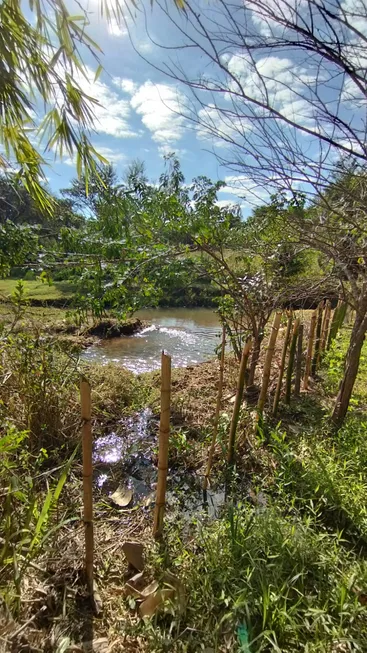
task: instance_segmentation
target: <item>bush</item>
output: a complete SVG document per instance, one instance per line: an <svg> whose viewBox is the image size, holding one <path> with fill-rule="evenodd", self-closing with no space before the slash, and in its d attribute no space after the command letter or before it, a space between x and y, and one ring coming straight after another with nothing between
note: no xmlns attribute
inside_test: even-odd
<svg viewBox="0 0 367 653"><path fill-rule="evenodd" d="M14 426L3 424L3 435L0 439L0 493L4 499L0 505L0 597L12 612L17 615L21 600L23 578L31 561L40 554L46 543L65 522L58 517L55 522L52 518L69 471L73 456L65 463L58 479L49 474L47 478L40 471L43 462L48 453L42 449L36 457L27 448L29 434L25 431L18 431Z"/></svg>
<svg viewBox="0 0 367 653"><path fill-rule="evenodd" d="M24 280L28 281L32 281L36 279L36 274L35 272L31 270L27 270L27 271L24 277Z"/></svg>
<svg viewBox="0 0 367 653"><path fill-rule="evenodd" d="M29 434L28 445L31 451L38 452L42 449L69 450L75 446L74 438L79 426L79 413L77 389L78 378L77 359L62 351L55 340L46 339L34 333L21 333L14 335L4 335L0 342L0 354L1 358L0 369L0 418L7 421L19 430L27 430Z"/></svg>
<svg viewBox="0 0 367 653"><path fill-rule="evenodd" d="M120 417L145 405L151 391L149 384L145 384L130 371L112 363L105 365L94 364L90 366L81 364L78 355L65 351L56 338L46 338L34 333L4 334L0 340L0 420L6 421L19 430L26 430L29 434L27 445L31 451L38 453L43 447L50 455L53 450L56 457L65 456L73 449L80 436L80 407L79 386L81 372L90 381L92 392L92 414L97 430L102 421Z"/></svg>

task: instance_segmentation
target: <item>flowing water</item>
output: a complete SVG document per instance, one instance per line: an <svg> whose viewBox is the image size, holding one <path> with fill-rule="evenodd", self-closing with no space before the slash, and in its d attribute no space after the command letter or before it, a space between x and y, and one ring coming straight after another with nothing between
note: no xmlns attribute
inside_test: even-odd
<svg viewBox="0 0 367 653"><path fill-rule="evenodd" d="M152 309L138 312L136 316L150 325L137 334L103 341L87 349L83 354L84 358L92 362L116 362L138 374L159 368L162 348L172 355L172 363L174 367L186 366L214 358L216 348L220 342L220 327L217 315L209 309L181 309ZM94 462L96 473L96 483L102 492L111 495L119 485L133 492L132 505L146 505L154 502L157 473L156 449L158 425L150 409L145 409L133 415L120 420L115 429L97 438L94 447ZM205 500L201 488L203 480L199 477L187 478L186 470L169 470L167 505L172 511L178 511L188 515L203 511L210 516L216 516L224 501L224 490L220 488L215 490L209 489Z"/></svg>
<svg viewBox="0 0 367 653"><path fill-rule="evenodd" d="M172 366L177 367L186 366L212 359L220 342L220 327L218 317L212 310L197 308L192 309L178 308L176 309L151 309L137 312L136 316L150 325L133 336L127 336L103 341L87 349L83 354L84 358L90 361L107 362L111 361L117 362L136 373L151 371L160 367L161 350L166 350L172 357Z"/></svg>

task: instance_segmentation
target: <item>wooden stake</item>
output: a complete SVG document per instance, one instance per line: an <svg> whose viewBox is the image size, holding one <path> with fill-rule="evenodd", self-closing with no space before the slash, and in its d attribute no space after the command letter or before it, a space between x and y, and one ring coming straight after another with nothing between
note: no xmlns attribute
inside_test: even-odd
<svg viewBox="0 0 367 653"><path fill-rule="evenodd" d="M303 343L303 334L304 328L303 324L300 324L298 334L297 349L296 364L295 385L295 389L294 393L295 397L299 397L300 393L301 380L302 370Z"/></svg>
<svg viewBox="0 0 367 653"><path fill-rule="evenodd" d="M323 314L323 300L319 304L317 311L316 331L315 340L315 346L314 355L312 360L311 371L312 376L315 376L317 370L319 365L319 353L320 345L321 333Z"/></svg>
<svg viewBox="0 0 367 653"><path fill-rule="evenodd" d="M263 380L258 402L257 408L259 414L262 414L264 407L266 397L270 378L271 367L272 359L274 354L275 346L282 314L281 312L277 312L274 318L265 359L263 373Z"/></svg>
<svg viewBox="0 0 367 653"><path fill-rule="evenodd" d="M331 312L331 304L328 299L325 305L324 319L322 326L321 338L319 356L319 360L321 361L323 354L324 354L328 337L329 327Z"/></svg>
<svg viewBox="0 0 367 653"><path fill-rule="evenodd" d="M278 379L277 386L274 398L273 407L273 416L276 416L278 408L280 397L285 366L286 355L287 351L289 338L292 325L293 317L291 312L288 319L286 332L283 347Z"/></svg>
<svg viewBox="0 0 367 653"><path fill-rule="evenodd" d="M291 395L292 376L293 372L296 347L300 323L300 319L298 317L295 321L293 330L291 343L290 347L288 364L286 380L286 391L285 400L287 404L289 404Z"/></svg>
<svg viewBox="0 0 367 653"><path fill-rule="evenodd" d="M211 469L214 452L217 438L218 426L222 396L223 385L224 365L225 354L226 336L225 326L223 324L222 335L221 350L220 365L218 386L217 395L216 406L213 429L213 434L210 448L208 456L207 468L206 473L204 477L203 484L203 490L205 491L207 487Z"/></svg>
<svg viewBox="0 0 367 653"><path fill-rule="evenodd" d="M242 353L237 386L236 396L232 416L229 435L228 452L227 459L229 464L233 463L235 443L235 439L240 409L243 397L245 378L245 374L248 360L251 349L251 340L248 340L245 344Z"/></svg>
<svg viewBox="0 0 367 653"><path fill-rule="evenodd" d="M82 377L80 385L82 428L82 445L83 467L83 492L84 514L85 540L85 570L88 588L92 597L94 592L93 581L94 538L93 521L93 487L92 442L91 415L91 389L89 383Z"/></svg>
<svg viewBox="0 0 367 653"><path fill-rule="evenodd" d="M171 357L162 350L161 365L161 407L159 437L158 470L158 477L154 517L153 534L156 539L162 535L165 504L168 464L168 450L170 423L171 376Z"/></svg>
<svg viewBox="0 0 367 653"><path fill-rule="evenodd" d="M327 349L329 349L344 321L345 316L347 308L347 303L339 301L338 305L334 311L333 317L331 323L327 345Z"/></svg>
<svg viewBox="0 0 367 653"><path fill-rule="evenodd" d="M311 372L312 357L313 349L313 345L316 323L317 315L317 311L314 311L311 318L310 327L309 333L308 344L306 359L306 363L305 374L303 384L304 391L308 389L310 372Z"/></svg>

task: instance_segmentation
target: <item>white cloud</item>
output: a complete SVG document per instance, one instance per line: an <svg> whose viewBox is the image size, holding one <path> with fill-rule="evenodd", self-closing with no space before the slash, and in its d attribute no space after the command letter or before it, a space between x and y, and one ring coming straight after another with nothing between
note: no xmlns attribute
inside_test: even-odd
<svg viewBox="0 0 367 653"><path fill-rule="evenodd" d="M113 149L109 147L94 145L97 152L111 163L117 163L127 159L126 154L120 151Z"/></svg>
<svg viewBox="0 0 367 653"><path fill-rule="evenodd" d="M138 85L132 80L128 78L121 78L116 76L112 80L113 84L119 88L126 93L131 94L131 95L135 93L138 87Z"/></svg>
<svg viewBox="0 0 367 653"><path fill-rule="evenodd" d="M197 130L199 140L208 140L217 147L225 147L232 142L236 142L238 138L243 138L246 132L251 129L251 123L245 118L238 116L232 111L227 114L225 108L218 108L213 105L209 105L200 109L198 113L199 123Z"/></svg>
<svg viewBox="0 0 367 653"><path fill-rule="evenodd" d="M144 42L140 42L138 46L139 51L143 54L149 54L153 51L154 47L152 42L148 41L142 41Z"/></svg>
<svg viewBox="0 0 367 653"><path fill-rule="evenodd" d="M112 36L117 37L121 37L127 35L128 32L126 26L116 20L116 18L112 18L108 21L107 25L108 33Z"/></svg>
<svg viewBox="0 0 367 653"><path fill-rule="evenodd" d="M227 200L223 199L224 200L217 200L216 205L221 208L225 208L236 207L238 203L236 202L231 200Z"/></svg>
<svg viewBox="0 0 367 653"><path fill-rule="evenodd" d="M109 86L99 79L95 81L95 73L88 67L86 67L86 77L80 73L74 74L74 78L83 92L89 97L93 98L99 102L91 105L94 117L94 127L98 133L103 133L120 138L129 138L141 135L131 128L129 124L129 119L131 115L131 109L129 99L123 99Z"/></svg>
<svg viewBox="0 0 367 653"><path fill-rule="evenodd" d="M105 158L108 162L114 164L127 159L126 155L122 152L113 149L109 147L93 144L93 145L98 153ZM69 156L62 159L61 162L66 165L73 167L77 166L76 165L76 152L73 156Z"/></svg>
<svg viewBox="0 0 367 653"><path fill-rule="evenodd" d="M185 119L180 113L180 107L183 98L177 90L172 86L163 83L155 84L149 80L142 85L138 89L133 95L131 99L131 105L139 115L141 115L144 126L151 132L153 140L163 147L170 147L183 136L185 129Z"/></svg>
<svg viewBox="0 0 367 653"><path fill-rule="evenodd" d="M269 37L278 34L284 30L284 27L278 22L273 20L271 14L287 20L296 20L296 14L302 12L302 7L307 5L307 0L287 0L286 2L277 0L267 0L265 5L266 9L264 10L261 6L257 11L251 10L251 19L261 35Z"/></svg>
<svg viewBox="0 0 367 653"><path fill-rule="evenodd" d="M226 185L218 192L225 194L232 194L243 200L246 199L246 204L241 204L241 207L247 206L254 206L263 204L269 201L270 193L273 192L271 186L267 187L257 184L249 176L242 174L237 175L229 175L224 178Z"/></svg>
<svg viewBox="0 0 367 653"><path fill-rule="evenodd" d="M129 19L128 11L125 17L122 15L121 6L117 8L117 3L113 0L103 0L103 4L98 0L88 0L88 17L93 27L100 25L102 25L103 29L107 29L108 34L114 37L124 37L128 32L125 21Z"/></svg>
<svg viewBox="0 0 367 653"><path fill-rule="evenodd" d="M367 34L367 17L366 4L364 0L344 0L341 4L340 13L345 15L347 21L356 29L366 36Z"/></svg>
<svg viewBox="0 0 367 653"><path fill-rule="evenodd" d="M304 125L310 125L313 121L313 112L311 102L313 98L312 91L315 80L314 74L303 66L298 65L288 57L266 56L254 62L242 53L237 53L228 58L226 63L228 70L236 79L230 78L226 99L236 101L236 93L240 92L251 98L277 110L288 119L293 119ZM266 109L254 108L256 112L266 111Z"/></svg>

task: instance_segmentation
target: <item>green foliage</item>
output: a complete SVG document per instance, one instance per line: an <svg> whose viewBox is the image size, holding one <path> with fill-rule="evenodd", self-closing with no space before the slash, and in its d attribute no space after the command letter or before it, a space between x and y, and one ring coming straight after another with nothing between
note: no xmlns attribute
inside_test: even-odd
<svg viewBox="0 0 367 653"><path fill-rule="evenodd" d="M35 136L44 143L46 151L54 151L57 156L76 154L76 165L78 174L85 173L87 181L89 172L95 169L96 160L103 161L89 141L88 132L93 123L93 107L98 101L90 98L82 90L78 81L78 76L87 74L85 66L79 55L80 46L84 44L97 60L101 48L89 37L86 29L88 22L87 13L72 16L63 2L50 0L45 4L30 2L27 9L29 20L22 2L6 0L0 6L2 69L3 82L0 95L1 105L6 108L2 115L0 127L0 137L4 150L0 163L2 168L9 168L9 162L14 162L20 167L17 175L37 203L42 209L51 211L52 200L45 189L43 169L45 162L34 142ZM34 118L40 100L45 112L41 124ZM117 3L115 12L120 20L122 16Z"/></svg>
<svg viewBox="0 0 367 653"><path fill-rule="evenodd" d="M363 472L367 459L367 447L364 436L366 425L366 419L355 416L350 418L334 440L328 432L326 426L313 430L294 441L288 441L285 435L272 434L272 445L278 462L276 478L277 495L286 505L304 510L309 514L313 513L320 521L332 526L334 531L344 531L344 537L348 539L362 538L363 546L367 546L367 486Z"/></svg>
<svg viewBox="0 0 367 653"><path fill-rule="evenodd" d="M36 333L4 333L0 341L1 364L0 369L1 387L0 394L0 417L3 422L7 421L13 424L19 429L25 429L29 432L28 442L29 450L38 452L42 447L48 449L58 448L60 456L75 446L74 438L77 426L76 417L78 411L76 385L78 379L77 360L64 353L55 340L47 339ZM65 404L70 408L65 411Z"/></svg>
<svg viewBox="0 0 367 653"><path fill-rule="evenodd" d="M296 510L290 518L285 518L277 507L269 505L263 510L242 506L231 508L223 519L209 526L200 526L184 547L180 531L170 529L168 535L173 565L179 572L189 598L185 615L172 623L169 632L166 620L158 621L148 633L152 651L170 650L175 651L196 651L205 646L220 651L224 644L233 651L240 651L236 634L238 627L245 624L249 635L250 651L327 651L342 643L356 650L364 650L367 643L364 627L365 607L358 600L358 590L366 580L367 570L364 561L344 549L341 537L319 529L314 519L302 517Z"/></svg>
<svg viewBox="0 0 367 653"><path fill-rule="evenodd" d="M5 497L0 510L0 531L2 536L0 542L0 596L10 610L17 614L20 606L23 577L29 565L43 551L46 544L65 523L63 519L54 519L55 511L76 451L64 465L58 480L51 474L42 471L42 467L48 456L46 449L40 449L38 453L32 454L27 447L28 439L28 431L18 431L12 424L5 424L0 435L0 454L2 463L0 471L0 492Z"/></svg>

